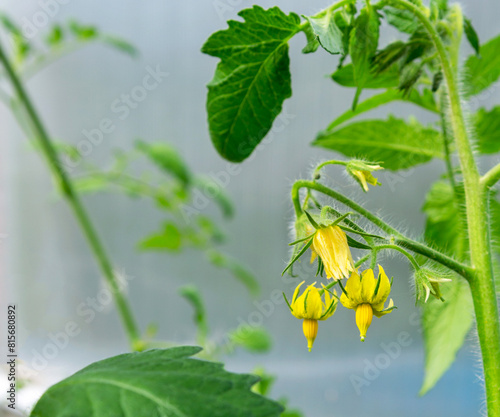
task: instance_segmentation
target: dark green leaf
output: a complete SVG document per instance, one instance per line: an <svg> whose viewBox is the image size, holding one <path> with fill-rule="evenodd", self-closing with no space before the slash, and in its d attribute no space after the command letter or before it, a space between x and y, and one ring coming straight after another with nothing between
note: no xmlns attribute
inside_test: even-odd
<svg viewBox="0 0 500 417"><path fill-rule="evenodd" d="M467 95L475 95L479 93L490 86L498 80L500 76L500 55L498 52L500 49L500 36L498 36L481 45L481 56L473 55L468 58L465 65L465 87Z"/></svg>
<svg viewBox="0 0 500 417"><path fill-rule="evenodd" d="M105 35L100 38L102 42L109 45L122 52L127 54L132 57L137 57L138 53L137 49L130 43L118 37L109 35Z"/></svg>
<svg viewBox="0 0 500 417"><path fill-rule="evenodd" d="M279 8L275 7L265 10L258 6L238 12L245 22L229 21L229 29L217 32L210 37L202 48L202 52L220 58L214 77L208 85L207 109L210 133L214 146L223 157L234 162L239 162L248 157L271 128L274 120L281 111L284 100L291 96L291 84L289 68L288 40L300 30L300 18L295 14L286 15Z"/></svg>
<svg viewBox="0 0 500 417"><path fill-rule="evenodd" d="M336 151L341 153L348 157L363 158L374 161L381 161L386 169L393 170L406 169L419 164L427 162L436 156L442 158L442 147L439 134L436 130L423 126L414 120L409 122L391 117L387 120L370 120L353 123L337 130L327 131L320 133L313 145Z"/></svg>
<svg viewBox="0 0 500 417"><path fill-rule="evenodd" d="M137 141L135 145L138 150L142 152L161 169L179 179L185 185L189 184L191 180L191 174L187 166L175 148L166 143L156 143L150 144L143 141Z"/></svg>
<svg viewBox="0 0 500 417"><path fill-rule="evenodd" d="M383 50L379 51L375 56L372 64L374 72L378 74L384 71L400 60L404 56L406 52L408 47L406 43L401 41L395 41L386 46Z"/></svg>
<svg viewBox="0 0 500 417"><path fill-rule="evenodd" d="M172 223L165 223L163 231L159 234L154 234L148 237L139 243L139 248L143 250L164 250L175 251L180 249L182 242L182 237L181 233L176 225Z"/></svg>
<svg viewBox="0 0 500 417"><path fill-rule="evenodd" d="M479 38L470 20L469 19L464 17L463 21L464 23L464 30L467 38L470 44L476 52L477 55L481 54L480 53L480 43Z"/></svg>
<svg viewBox="0 0 500 417"><path fill-rule="evenodd" d="M423 73L422 64L419 64L411 62L405 66L401 72L400 79L400 83L398 87L399 90L403 91L406 96L412 89Z"/></svg>
<svg viewBox="0 0 500 417"><path fill-rule="evenodd" d="M403 10L392 7L385 7L383 10L389 24L390 24L396 28L400 31L405 33L412 34L416 31L419 25L419 21L418 20L413 13L408 10Z"/></svg>
<svg viewBox="0 0 500 417"><path fill-rule="evenodd" d="M234 345L242 347L250 352L259 353L264 353L269 351L272 346L272 339L268 332L262 327L256 327L249 325L240 326L229 335L231 341Z"/></svg>
<svg viewBox="0 0 500 417"><path fill-rule="evenodd" d="M343 36L343 32L337 25L334 13L329 10L320 16L302 16L308 20L313 31L317 37L322 47L328 52L332 54L346 54Z"/></svg>
<svg viewBox="0 0 500 417"><path fill-rule="evenodd" d="M362 9L356 20L352 32L351 30L350 48L349 50L353 67L353 73L355 84L359 89L365 88L369 82L374 78L371 72L371 60L375 54L377 49L379 36L379 29L380 23L378 14L372 7L368 6Z"/></svg>
<svg viewBox="0 0 500 417"><path fill-rule="evenodd" d="M488 111L482 108L478 110L475 116L475 120L477 139L477 147L480 152L486 154L496 153L500 151L500 106L497 106Z"/></svg>
<svg viewBox="0 0 500 417"><path fill-rule="evenodd" d="M278 417L283 410L280 405L250 391L251 387L259 380L256 376L228 373L220 364L189 358L200 352L202 348L185 346L162 350L152 350L141 353L124 354L97 362L89 366L50 388L37 403L30 415L32 417L97 417L160 416L183 417L189 416L206 417L218 416L223 417Z"/></svg>
<svg viewBox="0 0 500 417"><path fill-rule="evenodd" d="M374 72L370 72L365 79L365 83L363 88L373 89L397 87L399 84L399 71L398 66L394 65L378 75ZM354 72L352 64L348 64L339 69L331 75L331 78L340 85L347 87L356 87L356 83L354 79Z"/></svg>

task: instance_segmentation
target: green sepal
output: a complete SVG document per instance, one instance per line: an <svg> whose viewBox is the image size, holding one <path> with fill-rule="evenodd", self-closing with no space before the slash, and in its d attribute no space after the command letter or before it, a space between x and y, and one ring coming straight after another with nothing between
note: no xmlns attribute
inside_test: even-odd
<svg viewBox="0 0 500 417"><path fill-rule="evenodd" d="M348 235L346 235L348 244L351 247L359 249L372 250L372 247L364 244L355 240Z"/></svg>
<svg viewBox="0 0 500 417"><path fill-rule="evenodd" d="M304 246L296 256L294 257L283 271L281 275L284 275L285 272L300 258L311 245L313 240L312 237Z"/></svg>

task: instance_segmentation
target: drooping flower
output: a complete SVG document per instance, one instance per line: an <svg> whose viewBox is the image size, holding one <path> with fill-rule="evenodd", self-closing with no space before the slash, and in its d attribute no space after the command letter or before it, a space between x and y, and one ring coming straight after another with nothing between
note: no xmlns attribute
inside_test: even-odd
<svg viewBox="0 0 500 417"><path fill-rule="evenodd" d="M348 276L350 272L355 270L350 250L348 244L346 235L339 226L328 226L317 230L314 235L311 248L312 252L311 263L314 259L316 254L321 258L327 278L332 278L338 280Z"/></svg>
<svg viewBox="0 0 500 417"><path fill-rule="evenodd" d="M380 165L376 164L370 164L360 160L352 160L347 163L347 172L358 182L365 192L369 192L368 184L375 185L381 185L376 178L372 175L372 171L375 171L383 169Z"/></svg>
<svg viewBox="0 0 500 417"><path fill-rule="evenodd" d="M356 314L356 323L359 329L361 341L364 341L368 329L372 321L373 315L380 317L391 312L395 307L391 298L388 306L384 309L384 304L390 294L391 284L383 268L379 265L379 270L378 279L375 279L374 274L372 269L367 269L360 276L356 271L352 273L345 286L345 292L340 296L340 301L344 307L355 310Z"/></svg>
<svg viewBox="0 0 500 417"><path fill-rule="evenodd" d="M298 295L301 286L306 282L302 281L296 288L292 297L292 301L289 306L292 315L299 319L303 319L303 331L308 343L308 350L311 351L315 339L318 331L318 320L325 320L333 315L336 309L338 302L335 291L332 298L329 291L323 286L323 300L319 289L315 287L316 282L308 286L300 296Z"/></svg>

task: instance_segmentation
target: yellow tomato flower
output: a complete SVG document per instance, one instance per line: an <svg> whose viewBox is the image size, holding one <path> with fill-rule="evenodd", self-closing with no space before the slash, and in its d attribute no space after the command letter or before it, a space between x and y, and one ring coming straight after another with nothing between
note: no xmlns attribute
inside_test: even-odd
<svg viewBox="0 0 500 417"><path fill-rule="evenodd" d="M364 341L368 329L372 321L373 315L380 317L391 312L395 307L391 298L388 306L384 309L384 304L388 297L391 289L391 284L383 269L379 264L379 276L376 280L372 269L367 269L360 275L355 271L352 273L345 286L345 292L341 295L340 300L343 306L356 311L356 323L359 329L361 341Z"/></svg>
<svg viewBox="0 0 500 417"><path fill-rule="evenodd" d="M319 289L315 287L316 282L308 286L302 294L298 296L300 288L306 281L302 281L296 288L293 295L292 301L289 305L292 315L299 319L303 319L303 331L308 343L308 350L311 351L315 339L317 335L318 327L318 320L325 320L333 315L336 309L338 301L337 302L336 294L332 297L327 289L323 288L324 302L322 299Z"/></svg>
<svg viewBox="0 0 500 417"><path fill-rule="evenodd" d="M347 171L361 186L365 192L369 192L368 184L375 185L381 185L378 181L372 174L372 172L383 169L380 165L376 164L367 163L363 161L359 160L352 160L347 163Z"/></svg>
<svg viewBox="0 0 500 417"><path fill-rule="evenodd" d="M348 276L350 272L355 270L350 250L347 241L346 235L339 226L330 226L318 229L314 235L313 242L311 247L312 251L311 263L314 259L316 254L321 258L327 278L332 278L338 280Z"/></svg>

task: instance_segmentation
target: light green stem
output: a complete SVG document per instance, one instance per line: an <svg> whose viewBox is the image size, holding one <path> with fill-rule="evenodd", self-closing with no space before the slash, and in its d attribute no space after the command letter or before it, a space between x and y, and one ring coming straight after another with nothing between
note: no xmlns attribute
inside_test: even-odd
<svg viewBox="0 0 500 417"><path fill-rule="evenodd" d="M20 80L0 44L0 60L18 98L31 122L35 134L40 143L42 151L69 204L83 231L103 273L106 280L112 291L118 311L129 339L132 350L137 350L141 348L139 332L127 299L122 292L113 271L112 266L96 232L75 190L71 181L66 174L59 161L57 154L45 128Z"/></svg>
<svg viewBox="0 0 500 417"><path fill-rule="evenodd" d="M486 173L482 176L480 180L481 186L487 190L488 189L492 187L499 181L500 181L500 163L492 168Z"/></svg>
<svg viewBox="0 0 500 417"><path fill-rule="evenodd" d="M414 14L426 29L438 53L446 82L450 104L450 118L463 176L471 263L474 273L469 281L471 289L476 317L477 329L482 355L488 413L488 417L500 417L500 367L498 363L500 356L500 329L498 309L492 266L491 252L488 227L489 223L487 210L485 189L480 185L480 177L467 134L466 125L460 97L456 74L441 38L431 22L420 8L406 0L390 0L390 3L397 5L410 11Z"/></svg>

